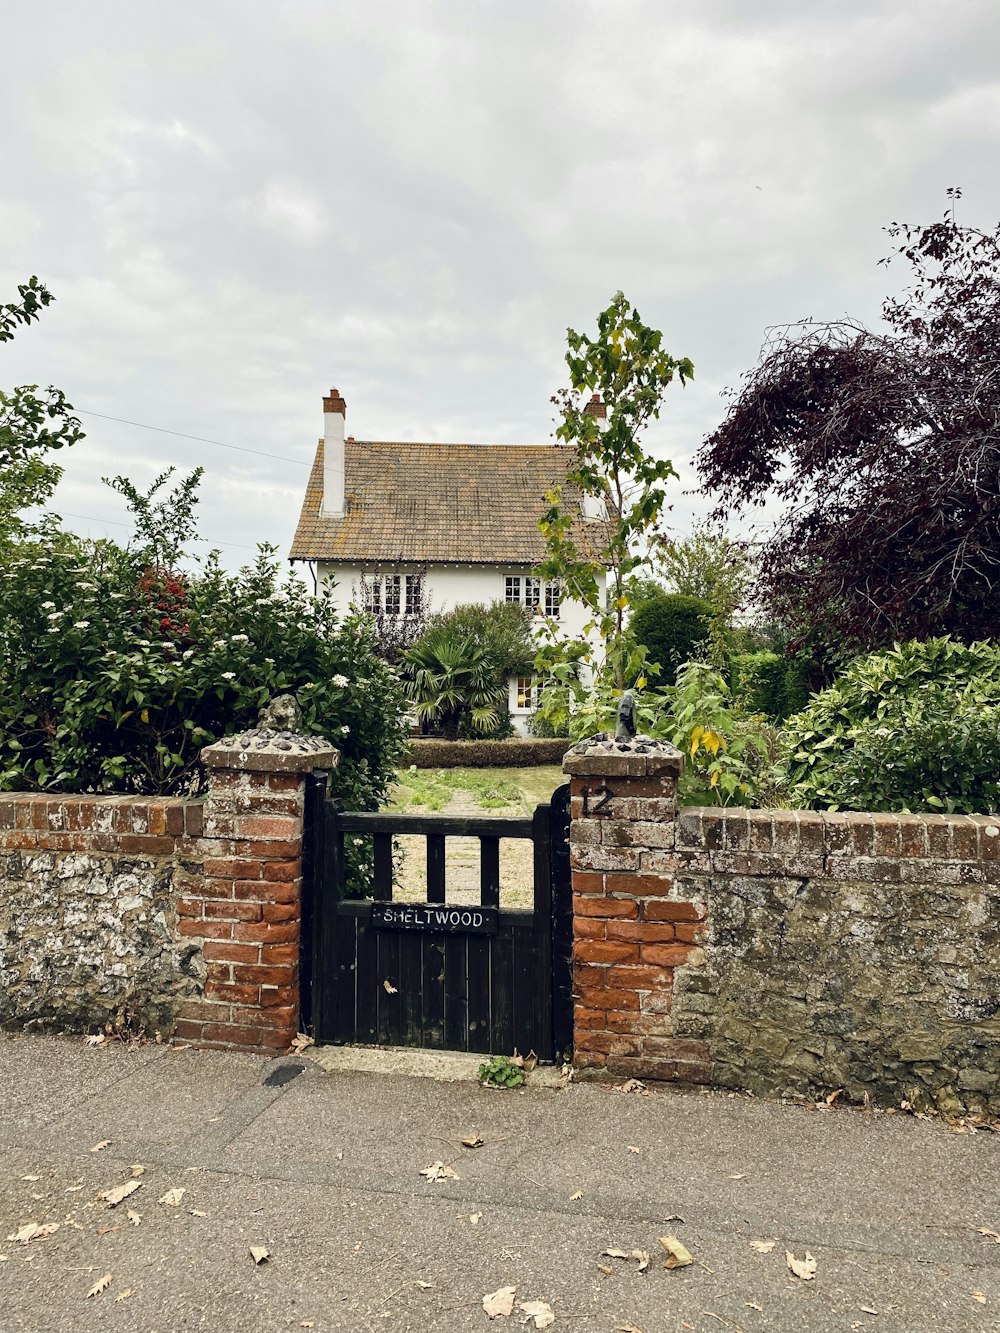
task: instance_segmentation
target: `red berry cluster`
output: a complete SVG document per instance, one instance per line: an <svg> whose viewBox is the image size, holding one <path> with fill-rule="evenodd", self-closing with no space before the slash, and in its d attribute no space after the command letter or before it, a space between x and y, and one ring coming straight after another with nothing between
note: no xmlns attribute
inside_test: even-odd
<svg viewBox="0 0 1000 1333"><path fill-rule="evenodd" d="M190 636L190 627L187 621L187 586L184 577L160 567L150 566L143 571L138 586L140 608L147 614L151 627L154 623L161 634L172 639L182 639Z"/></svg>

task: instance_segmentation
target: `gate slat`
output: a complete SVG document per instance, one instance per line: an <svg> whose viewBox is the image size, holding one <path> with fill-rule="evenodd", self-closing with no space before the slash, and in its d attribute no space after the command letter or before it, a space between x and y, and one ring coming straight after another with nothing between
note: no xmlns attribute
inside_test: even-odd
<svg viewBox="0 0 1000 1333"><path fill-rule="evenodd" d="M420 1046L424 1044L423 1026L423 978L421 937L419 933L401 932L400 937L400 957L398 986L400 994L396 997L400 1006L400 1043L406 1045Z"/></svg>
<svg viewBox="0 0 1000 1333"><path fill-rule="evenodd" d="M499 838L485 835L480 837L480 902L482 906L500 907L500 871L499 864L500 842Z"/></svg>
<svg viewBox="0 0 1000 1333"><path fill-rule="evenodd" d="M378 966L375 988L377 1015L378 1042L382 1045L400 1045L402 1033L400 1018L399 985L401 940L399 932L375 931ZM386 982L393 988L392 992L386 989Z"/></svg>
<svg viewBox="0 0 1000 1333"><path fill-rule="evenodd" d="M501 913L498 932L493 941L493 965L491 969L490 988L491 1014L491 1051L496 1054L510 1054L513 1049L513 968L512 921L510 913Z"/></svg>
<svg viewBox="0 0 1000 1333"><path fill-rule="evenodd" d="M393 838L391 833L377 831L373 836L373 898L379 901L391 901L393 892Z"/></svg>
<svg viewBox="0 0 1000 1333"><path fill-rule="evenodd" d="M468 1016L469 1050L490 1054L492 1029L490 995L490 983L492 943L490 937L470 935L468 939Z"/></svg>
<svg viewBox="0 0 1000 1333"><path fill-rule="evenodd" d="M370 913L356 917L357 945L356 992L355 1011L356 1015L354 1040L364 1044L375 1044L378 1040L378 1003L377 990L381 984L378 974L377 933L371 926Z"/></svg>
<svg viewBox="0 0 1000 1333"><path fill-rule="evenodd" d="M427 1046L441 1048L445 1047L444 1014L444 969L445 963L443 937L420 933L418 937L421 947L422 969L423 1024L424 1040Z"/></svg>
<svg viewBox="0 0 1000 1333"><path fill-rule="evenodd" d="M445 903L446 899L445 877L446 843L445 834L434 833L426 835L427 901L433 903Z"/></svg>
<svg viewBox="0 0 1000 1333"><path fill-rule="evenodd" d="M468 1049L468 973L467 936L459 934L450 934L445 937L445 1021L444 1026L445 1042L447 1049L464 1051Z"/></svg>

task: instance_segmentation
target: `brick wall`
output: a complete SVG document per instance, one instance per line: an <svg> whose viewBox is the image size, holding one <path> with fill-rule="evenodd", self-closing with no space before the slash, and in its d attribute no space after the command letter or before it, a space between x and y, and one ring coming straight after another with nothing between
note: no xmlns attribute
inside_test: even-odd
<svg viewBox="0 0 1000 1333"><path fill-rule="evenodd" d="M0 799L0 1025L83 1031L109 1023L135 1025L199 1045L271 1052L286 1048L297 1032L304 782L308 769L333 767L337 752L318 742L262 744L255 739L252 747L224 743L202 752L210 774L205 800L115 797L49 797L24 793Z"/></svg>
<svg viewBox="0 0 1000 1333"><path fill-rule="evenodd" d="M680 755L599 751L567 755L574 815L571 831L574 902L575 1059L578 1066L616 1076L670 1079L777 1094L827 1095L841 1088L845 1097L971 1114L1000 1113L1000 821L987 817L882 815L674 808Z"/></svg>

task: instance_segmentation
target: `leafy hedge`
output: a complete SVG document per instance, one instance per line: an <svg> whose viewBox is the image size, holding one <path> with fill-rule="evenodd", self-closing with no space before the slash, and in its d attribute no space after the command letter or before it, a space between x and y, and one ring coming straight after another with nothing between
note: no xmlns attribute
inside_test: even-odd
<svg viewBox="0 0 1000 1333"><path fill-rule="evenodd" d="M761 713L773 720L781 720L806 706L809 694L802 665L798 660L765 650L732 653L730 660L730 681L733 693L751 713Z"/></svg>
<svg viewBox="0 0 1000 1333"><path fill-rule="evenodd" d="M785 761L792 805L849 810L994 813L1000 810L1000 645L990 641L964 645L945 637L905 643L855 661L830 687L814 697L807 707L787 722L788 757Z"/></svg>
<svg viewBox="0 0 1000 1333"><path fill-rule="evenodd" d="M660 667L660 684L673 684L679 666L696 656L700 647L708 639L715 611L708 602L693 596L663 593L649 598L640 604L632 617L630 628L636 640L648 650L648 660Z"/></svg>
<svg viewBox="0 0 1000 1333"><path fill-rule="evenodd" d="M377 808L384 797L403 743L401 690L393 670L375 654L371 629L364 620L338 620L330 600L310 595L300 582L279 583L279 564L263 553L255 566L230 575L212 561L195 577L146 566L142 558L108 543L86 544L65 536L51 549L23 545L7 565L0 587L0 790L169 793L198 791L204 780L198 754L205 743L255 724L261 704L286 691L298 697L306 731L327 735L343 755L333 778L334 790L350 808Z"/></svg>

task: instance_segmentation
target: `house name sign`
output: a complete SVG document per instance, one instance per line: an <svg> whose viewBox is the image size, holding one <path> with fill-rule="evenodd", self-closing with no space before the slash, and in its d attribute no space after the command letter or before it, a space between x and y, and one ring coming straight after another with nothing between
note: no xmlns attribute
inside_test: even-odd
<svg viewBox="0 0 1000 1333"><path fill-rule="evenodd" d="M495 934L497 930L497 909L493 907L376 901L372 903L371 924L377 929L394 929L473 934Z"/></svg>

